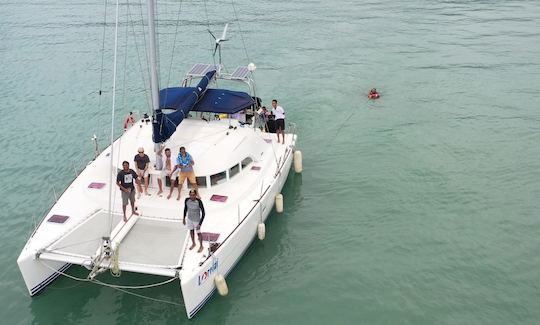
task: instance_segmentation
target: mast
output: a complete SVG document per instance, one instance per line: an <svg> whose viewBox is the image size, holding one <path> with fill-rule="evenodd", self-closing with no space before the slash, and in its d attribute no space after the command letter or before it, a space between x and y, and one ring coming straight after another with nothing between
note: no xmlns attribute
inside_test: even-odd
<svg viewBox="0 0 540 325"><path fill-rule="evenodd" d="M154 0L148 0L148 22L149 28L148 32L149 36L149 49L150 71L150 83L152 103L152 108L154 112L159 109L159 90L157 68L156 41L155 25L154 12Z"/></svg>

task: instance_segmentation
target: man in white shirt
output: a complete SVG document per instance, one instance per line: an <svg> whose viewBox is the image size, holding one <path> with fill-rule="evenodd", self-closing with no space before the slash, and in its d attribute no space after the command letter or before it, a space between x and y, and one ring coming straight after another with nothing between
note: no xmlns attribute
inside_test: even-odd
<svg viewBox="0 0 540 325"><path fill-rule="evenodd" d="M280 134L282 135L282 144L284 144L284 140L285 120L285 112L283 108L284 107L279 106L277 101L278 100L274 99L272 101L273 113L275 117L276 123L276 131L278 142L279 144Z"/></svg>

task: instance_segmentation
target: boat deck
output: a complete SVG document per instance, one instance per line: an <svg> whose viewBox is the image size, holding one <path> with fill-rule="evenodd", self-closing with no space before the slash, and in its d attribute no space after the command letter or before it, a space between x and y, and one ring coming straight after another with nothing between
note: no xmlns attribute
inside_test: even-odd
<svg viewBox="0 0 540 325"><path fill-rule="evenodd" d="M175 189L171 198L167 199L169 188L164 185L164 193L159 196L156 179L158 171L150 171L154 178L148 190L150 195L143 195L135 201L140 216L123 239L119 251L120 269L131 271L172 276L178 268L195 271L208 255L209 242L222 242L235 229L242 219L254 206L274 177L277 167L289 153L295 138L290 134L286 134L286 145L276 143L276 135L259 132L256 148L260 153L234 177L229 177L223 182L200 187L199 194L205 206L206 217L201 228L205 238L203 252L198 253L196 249L190 250L186 248L190 243L188 230L182 223L184 200L188 195L187 184L183 187L181 200L176 199L178 193ZM110 178L116 179L116 169L110 174L111 152L109 147L88 166L70 186L47 215L29 243L29 249L44 251L43 258L80 264L88 263L90 257L95 256L102 243L102 237L110 235L111 229L123 225L122 216L121 196L116 184L112 184L112 223L108 211ZM220 165L235 166L250 150L244 150L248 137L245 132L256 132L238 127L238 131L230 127L231 123L236 126L237 121L216 121L203 131L189 131L202 129L199 124L208 122L187 120L182 123L183 132L178 132L167 144L175 158L180 146L185 146L194 157L197 176L202 172L210 175L220 172ZM154 166L155 160L151 138L151 124L139 122L115 142L112 161L119 167L124 159L133 164L133 158L138 147L144 147ZM68 216L66 223L52 223L48 221L55 215ZM217 153L214 146L219 143L223 150ZM71 259L62 258L61 254L71 256ZM128 217L132 210L128 204ZM214 159L219 156L222 161Z"/></svg>

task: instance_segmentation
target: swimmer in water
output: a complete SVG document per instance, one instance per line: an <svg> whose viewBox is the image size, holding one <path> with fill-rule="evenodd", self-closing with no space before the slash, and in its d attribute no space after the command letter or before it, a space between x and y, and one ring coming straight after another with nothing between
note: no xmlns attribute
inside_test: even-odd
<svg viewBox="0 0 540 325"><path fill-rule="evenodd" d="M372 88L369 93L368 96L369 99L376 99L380 97L380 95L377 91L376 88Z"/></svg>

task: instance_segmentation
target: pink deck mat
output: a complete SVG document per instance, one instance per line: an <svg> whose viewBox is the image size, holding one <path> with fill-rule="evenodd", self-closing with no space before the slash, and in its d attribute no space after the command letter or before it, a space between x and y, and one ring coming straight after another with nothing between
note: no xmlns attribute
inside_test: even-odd
<svg viewBox="0 0 540 325"><path fill-rule="evenodd" d="M88 188L95 189L101 189L107 184L98 182L93 182L88 185Z"/></svg>
<svg viewBox="0 0 540 325"><path fill-rule="evenodd" d="M64 223L69 217L70 216L59 215L55 215L57 214L53 215L47 220L48 222L57 223Z"/></svg>
<svg viewBox="0 0 540 325"><path fill-rule="evenodd" d="M201 234L203 240L206 241L212 242L216 242L220 235L220 234L217 233L203 232Z"/></svg>
<svg viewBox="0 0 540 325"><path fill-rule="evenodd" d="M227 198L228 198L227 196L219 195L213 194L215 195L212 195L210 199L211 201L222 202L226 202Z"/></svg>

